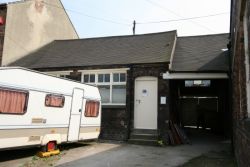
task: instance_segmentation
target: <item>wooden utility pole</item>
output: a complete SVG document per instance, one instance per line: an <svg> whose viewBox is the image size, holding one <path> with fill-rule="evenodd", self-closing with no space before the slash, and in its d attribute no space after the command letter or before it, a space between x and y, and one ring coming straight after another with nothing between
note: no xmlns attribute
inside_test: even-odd
<svg viewBox="0 0 250 167"><path fill-rule="evenodd" d="M134 19L133 26L133 35L135 35L136 22Z"/></svg>

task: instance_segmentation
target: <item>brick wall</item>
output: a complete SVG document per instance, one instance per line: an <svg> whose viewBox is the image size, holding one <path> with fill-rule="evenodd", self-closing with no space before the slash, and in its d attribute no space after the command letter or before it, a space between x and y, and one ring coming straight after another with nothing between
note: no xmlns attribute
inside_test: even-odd
<svg viewBox="0 0 250 167"><path fill-rule="evenodd" d="M250 119L248 118L247 103L246 79L245 53L244 48L244 36L243 21L243 17L245 10L247 4L249 9L250 2L243 0L232 0L232 9L231 32L231 40L232 46L231 50L232 58L232 98L233 106L232 104L233 114L233 138L234 150L237 161L240 167L250 166ZM249 29L249 21L248 23L248 31ZM248 13L248 19L249 17L249 11Z"/></svg>
<svg viewBox="0 0 250 167"><path fill-rule="evenodd" d="M111 140L126 141L128 137L128 123L129 123L127 114L125 105L124 107L112 108L110 107L103 107L102 109L101 128L101 132L99 138L105 140Z"/></svg>
<svg viewBox="0 0 250 167"><path fill-rule="evenodd" d="M156 63L154 64L147 64L119 66L118 65L86 67L65 68L57 69L36 69L42 71L57 71L74 70L76 73L71 73L71 77L74 77L78 70L91 70L98 69L127 68L131 68L127 72L126 95L126 106L103 106L102 109L101 128L101 132L99 138L103 140L109 140L126 141L129 137L130 130L133 129L134 102L134 82L137 77L148 76L158 77L158 128L160 135L167 127L165 121L169 119L169 102L167 99L167 104L161 105L160 102L160 96L168 96L169 88L169 81L162 78L162 74L168 70L168 63Z"/></svg>
<svg viewBox="0 0 250 167"><path fill-rule="evenodd" d="M133 128L134 120L133 115L134 117L134 82L137 77L148 76L158 77L158 130L161 135L167 127L165 121L169 119L169 103L162 105L160 103L160 96L168 96L169 89L168 86L168 80L162 79L162 74L166 72L168 68L167 63L162 64L153 64L131 65L129 66L130 68L127 73L127 82L126 89L127 93L126 98L126 106L122 107L115 107L109 106L103 107L102 112L102 124L101 133L99 139L110 140L126 141L129 137L130 130L134 129Z"/></svg>
<svg viewBox="0 0 250 167"><path fill-rule="evenodd" d="M131 69L129 78L130 82L129 85L129 89L127 89L127 94L129 95L128 102L130 102L131 103L126 105L130 105L128 109L129 109L130 117L131 117L130 122L130 129L133 129L134 120L133 115L134 117L134 82L137 77L148 76L152 76L158 78L158 128L159 134L163 134L164 130L166 130L167 126L166 125L166 120L169 120L169 81L163 79L162 74L166 72L168 69L168 65L169 64L166 63L162 64L154 64L134 65ZM167 104L160 104L160 97L162 96L166 96L167 98Z"/></svg>

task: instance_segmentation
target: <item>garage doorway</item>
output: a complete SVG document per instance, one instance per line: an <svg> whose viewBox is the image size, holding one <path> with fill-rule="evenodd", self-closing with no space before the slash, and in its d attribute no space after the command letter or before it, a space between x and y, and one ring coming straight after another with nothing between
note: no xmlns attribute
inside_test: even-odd
<svg viewBox="0 0 250 167"><path fill-rule="evenodd" d="M171 102L170 119L175 123L188 131L192 132L199 133L207 132L212 134L226 136L224 137L230 136L231 132L231 114L229 108L229 93L228 89L229 85L228 80L224 79L214 79L192 80L188 80L180 79L178 80L170 80L170 90Z"/></svg>
<svg viewBox="0 0 250 167"><path fill-rule="evenodd" d="M192 128L202 129L207 130L212 130L216 131L216 129L219 125L218 124L219 122L218 117L219 119L218 102L218 97L214 97L212 96L208 97L196 96L183 96L179 98L180 102L180 112L181 120L183 127Z"/></svg>

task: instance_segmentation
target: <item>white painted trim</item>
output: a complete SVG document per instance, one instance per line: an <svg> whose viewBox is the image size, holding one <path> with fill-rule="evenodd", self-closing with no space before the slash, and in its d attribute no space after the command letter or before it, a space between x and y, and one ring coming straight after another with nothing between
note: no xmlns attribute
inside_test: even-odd
<svg viewBox="0 0 250 167"><path fill-rule="evenodd" d="M173 73L165 72L167 73L163 73L163 79L227 79L229 78L227 73Z"/></svg>
<svg viewBox="0 0 250 167"><path fill-rule="evenodd" d="M103 103L102 106L126 106L126 103Z"/></svg>
<svg viewBox="0 0 250 167"><path fill-rule="evenodd" d="M68 71L54 71L42 72L48 75L52 75L55 76L60 77L60 75L70 75L71 71L72 72L74 71L72 70Z"/></svg>
<svg viewBox="0 0 250 167"><path fill-rule="evenodd" d="M170 61L169 68L170 69L172 69L173 58L174 56L176 44L177 39L177 35L176 34L173 46L171 53Z"/></svg>
<svg viewBox="0 0 250 167"><path fill-rule="evenodd" d="M113 69L104 69L90 70L80 70L77 72L81 72L86 74L90 73L88 74L95 73L106 73L117 72L121 72L119 71L124 72L125 72L131 68L116 68L118 69L115 68Z"/></svg>

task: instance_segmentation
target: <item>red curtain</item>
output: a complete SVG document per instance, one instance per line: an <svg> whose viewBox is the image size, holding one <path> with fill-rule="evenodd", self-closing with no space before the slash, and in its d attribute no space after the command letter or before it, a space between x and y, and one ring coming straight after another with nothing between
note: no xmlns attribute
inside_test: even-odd
<svg viewBox="0 0 250 167"><path fill-rule="evenodd" d="M0 27L2 24L3 26L5 22L3 17L1 15L0 18Z"/></svg>
<svg viewBox="0 0 250 167"><path fill-rule="evenodd" d="M97 101L88 101L86 102L85 113L85 117L97 117L99 114L99 107L100 103Z"/></svg>
<svg viewBox="0 0 250 167"><path fill-rule="evenodd" d="M45 104L46 106L55 107L63 107L64 103L64 96L52 95L47 95L46 97Z"/></svg>
<svg viewBox="0 0 250 167"><path fill-rule="evenodd" d="M25 112L25 108L27 96L27 94L26 92L22 92L6 90L0 90L0 113L20 114L23 114Z"/></svg>

